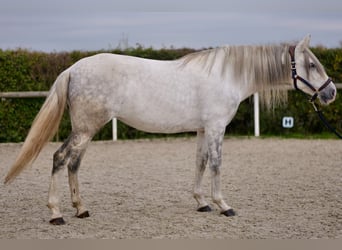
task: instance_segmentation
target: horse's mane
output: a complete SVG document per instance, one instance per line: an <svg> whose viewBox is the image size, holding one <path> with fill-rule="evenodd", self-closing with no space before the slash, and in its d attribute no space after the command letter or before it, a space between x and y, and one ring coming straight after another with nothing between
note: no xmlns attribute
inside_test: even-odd
<svg viewBox="0 0 342 250"><path fill-rule="evenodd" d="M291 78L291 71L290 60L288 52L289 45L269 45L267 46L225 46L201 51L189 54L181 58L182 64L184 66L191 64L197 64L209 73L210 75L214 69L219 71L223 79L228 72L226 71L232 72L235 79L244 84L255 84L258 90L262 95L264 103L269 107L276 103L287 101L287 92L283 88L275 87L290 82Z"/></svg>

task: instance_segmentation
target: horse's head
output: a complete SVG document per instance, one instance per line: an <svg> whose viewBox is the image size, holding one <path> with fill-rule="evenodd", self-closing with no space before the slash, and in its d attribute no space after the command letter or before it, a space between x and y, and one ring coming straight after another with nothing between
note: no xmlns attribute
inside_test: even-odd
<svg viewBox="0 0 342 250"><path fill-rule="evenodd" d="M336 94L336 88L334 84L331 79L327 75L322 65L316 57L309 48L310 36L306 36L303 40L298 43L297 46L291 46L289 51L291 56L292 72L292 76L295 88L300 90L311 96L311 100L314 101L318 97L321 103L322 104L327 105L335 100Z"/></svg>

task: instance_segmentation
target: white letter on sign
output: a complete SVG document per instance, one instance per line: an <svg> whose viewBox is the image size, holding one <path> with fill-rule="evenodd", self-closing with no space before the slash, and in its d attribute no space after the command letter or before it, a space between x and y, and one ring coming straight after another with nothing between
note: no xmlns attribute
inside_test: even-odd
<svg viewBox="0 0 342 250"><path fill-rule="evenodd" d="M292 128L294 125L294 118L292 117L283 117L282 122L283 129L284 128Z"/></svg>

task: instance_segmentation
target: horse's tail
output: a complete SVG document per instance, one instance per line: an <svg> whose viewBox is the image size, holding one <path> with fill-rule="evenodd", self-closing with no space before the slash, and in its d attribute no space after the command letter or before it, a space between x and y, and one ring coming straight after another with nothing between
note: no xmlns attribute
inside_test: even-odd
<svg viewBox="0 0 342 250"><path fill-rule="evenodd" d="M66 70L58 76L54 84L50 90L49 94L34 121L16 160L5 178L5 184L11 181L21 173L24 168L34 161L45 145L55 134L58 128L63 115L67 99L67 95L69 82L69 70Z"/></svg>

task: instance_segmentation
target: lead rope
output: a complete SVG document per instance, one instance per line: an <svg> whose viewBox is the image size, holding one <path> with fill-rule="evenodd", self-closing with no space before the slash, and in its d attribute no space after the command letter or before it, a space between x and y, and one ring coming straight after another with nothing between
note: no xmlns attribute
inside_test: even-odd
<svg viewBox="0 0 342 250"><path fill-rule="evenodd" d="M340 139L342 139L342 135L333 127L330 124L325 117L320 109L318 109L314 101L308 101L312 104L315 111L318 115L323 124L332 132Z"/></svg>

